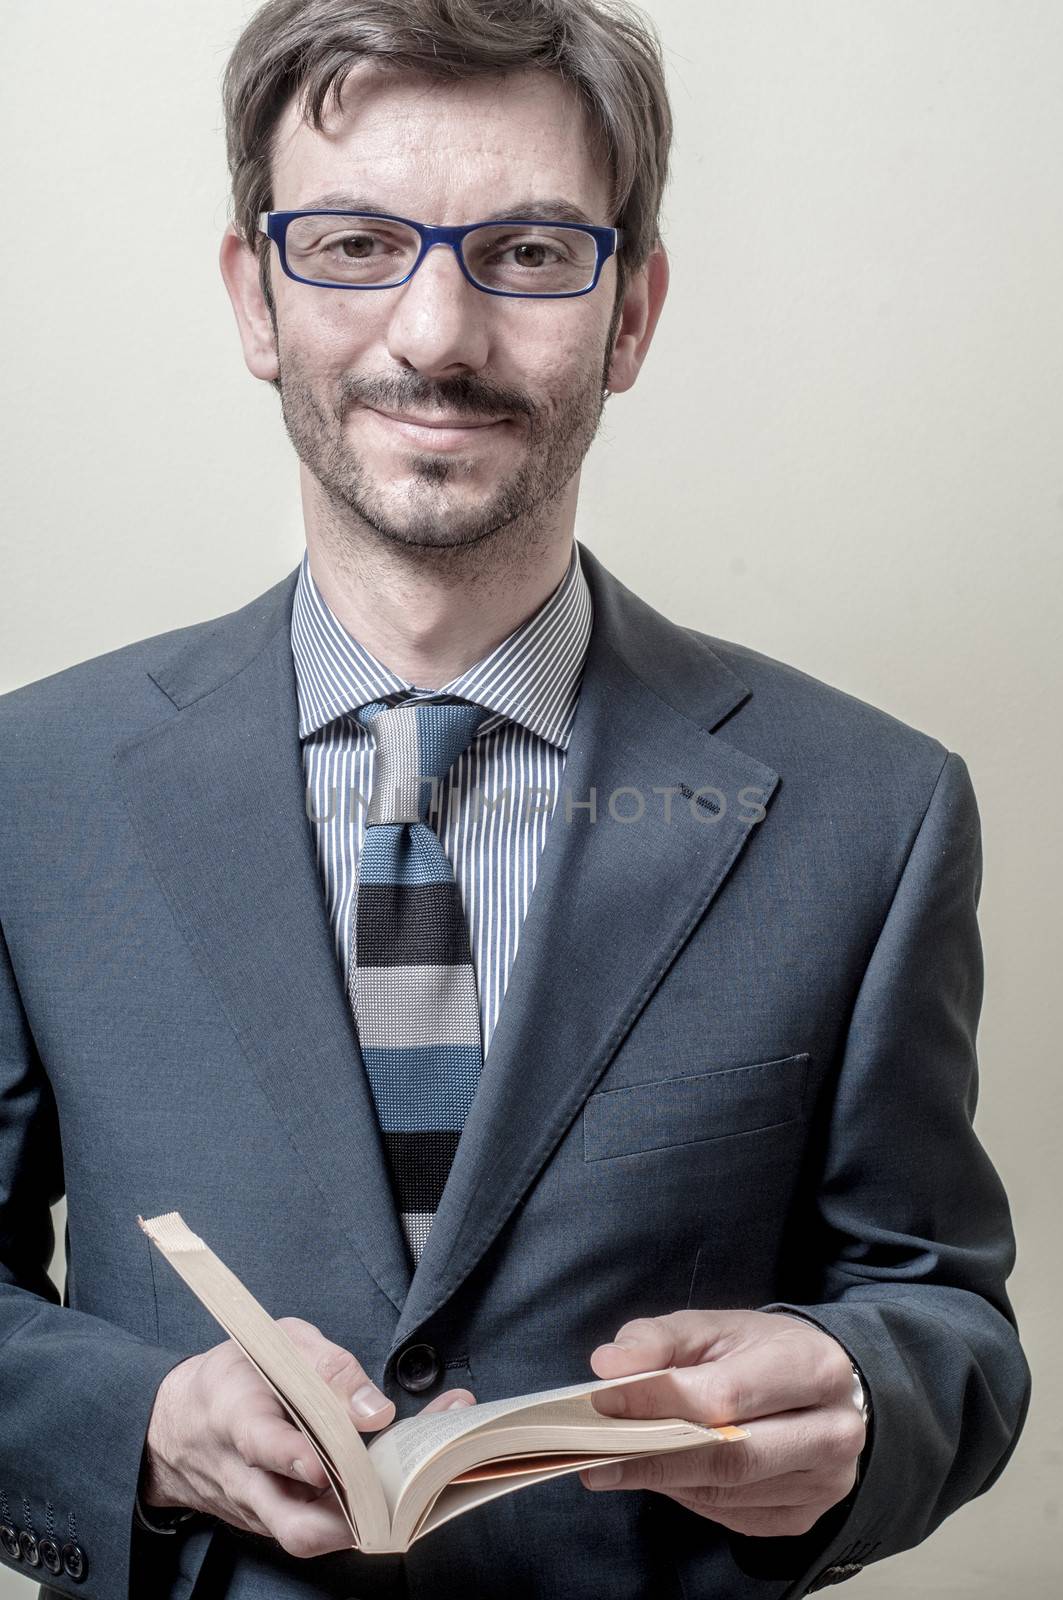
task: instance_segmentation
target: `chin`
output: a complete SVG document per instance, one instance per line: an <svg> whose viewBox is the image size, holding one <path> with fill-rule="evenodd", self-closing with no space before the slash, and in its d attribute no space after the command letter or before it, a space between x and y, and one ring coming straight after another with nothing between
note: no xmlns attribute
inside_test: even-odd
<svg viewBox="0 0 1063 1600"><path fill-rule="evenodd" d="M352 507L386 542L407 548L456 548L477 543L495 531L495 526L480 512L468 507L456 508L449 512L437 506L421 515L412 515L408 504L392 512L386 506L360 504Z"/></svg>

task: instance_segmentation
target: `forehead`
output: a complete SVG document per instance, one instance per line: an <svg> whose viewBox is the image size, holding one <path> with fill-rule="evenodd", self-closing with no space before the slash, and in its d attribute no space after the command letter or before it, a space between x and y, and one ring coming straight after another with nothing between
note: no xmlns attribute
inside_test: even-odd
<svg viewBox="0 0 1063 1600"><path fill-rule="evenodd" d="M298 209L340 192L386 210L441 224L460 223L532 198L570 203L596 222L609 222L609 165L596 129L573 88L556 74L532 69L458 80L382 71L372 63L361 63L345 78L338 109L329 100L321 133L300 118L293 96L279 120L273 143L273 209Z"/></svg>

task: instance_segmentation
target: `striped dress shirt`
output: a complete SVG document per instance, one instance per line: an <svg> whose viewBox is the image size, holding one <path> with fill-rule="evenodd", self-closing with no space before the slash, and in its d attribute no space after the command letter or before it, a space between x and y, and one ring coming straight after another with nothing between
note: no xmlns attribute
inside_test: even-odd
<svg viewBox="0 0 1063 1600"><path fill-rule="evenodd" d="M294 594L291 631L306 798L337 956L346 987L351 911L373 777L373 739L352 714L357 707L401 691L422 699L444 693L473 701L492 712L432 798L427 818L452 863L468 926L479 997L485 1059L501 1006L536 877L549 821L558 800L592 622L591 598L575 542L566 576L540 609L477 663L439 689L416 689L373 657L340 623L316 588L305 553Z"/></svg>

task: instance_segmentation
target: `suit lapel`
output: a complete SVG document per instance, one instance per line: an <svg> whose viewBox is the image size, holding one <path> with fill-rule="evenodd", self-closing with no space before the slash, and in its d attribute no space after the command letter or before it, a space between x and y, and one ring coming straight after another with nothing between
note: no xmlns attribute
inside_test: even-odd
<svg viewBox="0 0 1063 1600"><path fill-rule="evenodd" d="M395 1350L457 1290L496 1239L756 830L746 819L774 793L778 775L711 732L750 692L704 642L664 618L613 578L581 544L595 615L566 768L500 1016L438 1213L412 1281L369 1087L335 955L305 801L289 628L296 572L246 607L163 655L150 672L175 709L160 725L117 748L116 771L141 842L177 921L215 992L267 1100L373 1280L401 1314L392 1345ZM674 793L667 824L661 788L719 791L716 815ZM610 814L638 811L638 795L646 806L640 820L623 823ZM580 806L595 791L597 820Z"/></svg>
<svg viewBox="0 0 1063 1600"><path fill-rule="evenodd" d="M263 1093L372 1278L396 1308L404 1303L411 1274L396 1212L385 1200L391 1188L373 1106L337 962L306 809L289 630L295 573L267 594L217 625L174 658L157 663L151 675L178 709L158 727L117 749L116 770L143 847L178 923L222 1006Z"/></svg>
<svg viewBox="0 0 1063 1600"><path fill-rule="evenodd" d="M753 830L747 819L770 800L778 774L709 732L750 692L704 643L659 615L615 580L581 544L581 556L593 596L595 617L565 771L499 1019L433 1226L417 1268L391 1348L396 1349L455 1292L494 1241L609 1063L625 1034L731 870ZM719 814L705 811L680 793L673 796L670 824L664 821L664 799L653 789L683 785L695 792L711 786ZM641 796L646 811L637 821L619 822L609 813L610 796L617 813L636 814ZM598 818L564 801L586 802L594 789Z"/></svg>

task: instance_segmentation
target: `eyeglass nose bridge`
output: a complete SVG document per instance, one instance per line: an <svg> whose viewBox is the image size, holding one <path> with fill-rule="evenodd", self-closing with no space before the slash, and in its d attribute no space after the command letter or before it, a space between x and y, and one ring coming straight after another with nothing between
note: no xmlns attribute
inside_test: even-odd
<svg viewBox="0 0 1063 1600"><path fill-rule="evenodd" d="M464 238L478 225L462 226L439 226L419 223L414 225L420 237L420 249L414 262L405 278L399 280L393 287L402 287L409 283L417 273L430 252L440 246L450 249L455 257L463 277L476 289L483 288L472 275L464 259L463 246Z"/></svg>
<svg viewBox="0 0 1063 1600"><path fill-rule="evenodd" d="M480 282L470 270L464 256L464 241L467 236L481 228L493 226L489 223L475 223L463 225L434 225L409 221L408 225L414 228L420 238L420 250L409 272L392 286L398 288L409 284L430 252L438 246L448 247L453 253L463 276L470 285L479 292L511 298L516 297L506 291L500 291Z"/></svg>

